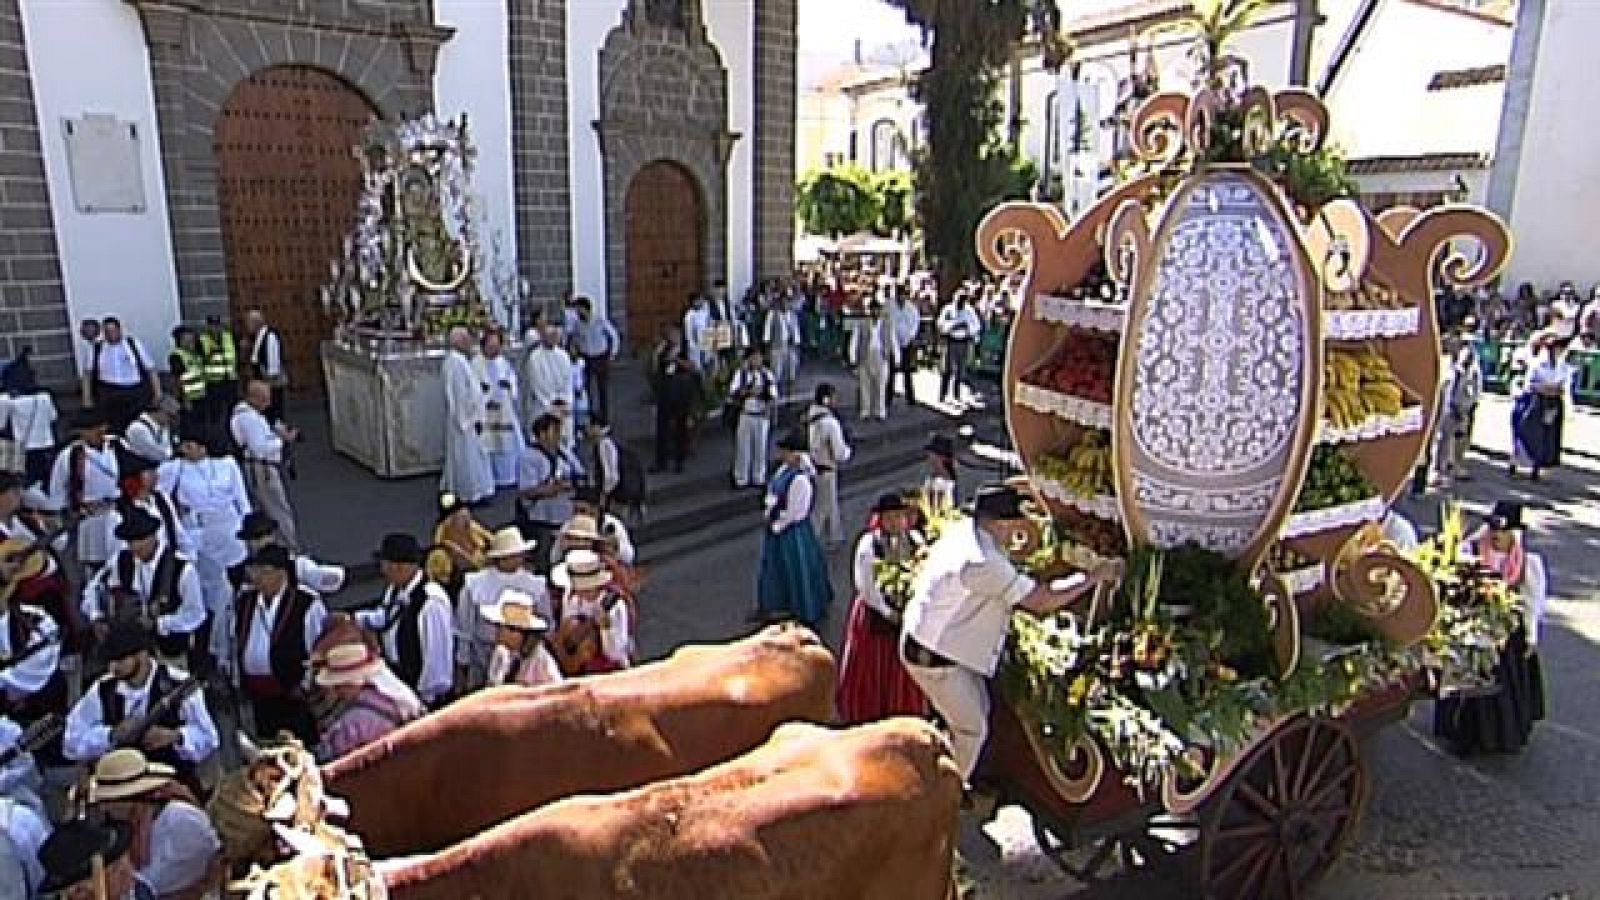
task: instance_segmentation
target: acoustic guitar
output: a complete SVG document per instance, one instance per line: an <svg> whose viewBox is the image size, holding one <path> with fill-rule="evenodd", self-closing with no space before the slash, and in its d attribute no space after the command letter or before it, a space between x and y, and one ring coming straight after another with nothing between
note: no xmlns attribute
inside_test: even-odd
<svg viewBox="0 0 1600 900"><path fill-rule="evenodd" d="M601 625L598 617L582 615L564 619L559 625L549 643L549 648L564 676L571 677L583 675L593 661L602 655ZM602 602L604 613L607 617L624 598L619 592L608 592Z"/></svg>
<svg viewBox="0 0 1600 900"><path fill-rule="evenodd" d="M64 731L66 723L64 718L58 714L51 713L35 721L22 731L14 745L0 752L0 769L4 769L21 756L39 750Z"/></svg>

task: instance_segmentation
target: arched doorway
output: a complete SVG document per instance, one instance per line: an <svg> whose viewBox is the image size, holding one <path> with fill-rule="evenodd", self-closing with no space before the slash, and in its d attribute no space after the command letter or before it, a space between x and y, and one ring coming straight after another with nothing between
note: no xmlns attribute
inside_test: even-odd
<svg viewBox="0 0 1600 900"><path fill-rule="evenodd" d="M263 69L236 86L216 120L214 149L218 166L218 200L232 320L241 327L246 310L259 307L282 338L286 370L295 391L320 391L323 382L318 345L332 334L332 322L322 310L319 291L351 228L362 183L361 166L353 151L376 112L363 96L337 77L313 67L286 66Z"/></svg>
<svg viewBox="0 0 1600 900"><path fill-rule="evenodd" d="M692 175L683 167L668 161L657 161L644 166L630 182L625 200L626 234L627 333L631 347L644 350L654 345L665 325L680 321L690 295L704 288L704 215L700 192Z"/></svg>

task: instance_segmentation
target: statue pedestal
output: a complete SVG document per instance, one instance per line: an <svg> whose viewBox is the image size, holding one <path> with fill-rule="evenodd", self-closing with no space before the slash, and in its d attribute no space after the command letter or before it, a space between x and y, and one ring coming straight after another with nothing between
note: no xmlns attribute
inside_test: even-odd
<svg viewBox="0 0 1600 900"><path fill-rule="evenodd" d="M365 466L382 478L402 478L442 471L444 462L445 408L441 371L445 350L437 346L387 350L355 346L326 340L320 348L329 407L330 429L335 450Z"/></svg>

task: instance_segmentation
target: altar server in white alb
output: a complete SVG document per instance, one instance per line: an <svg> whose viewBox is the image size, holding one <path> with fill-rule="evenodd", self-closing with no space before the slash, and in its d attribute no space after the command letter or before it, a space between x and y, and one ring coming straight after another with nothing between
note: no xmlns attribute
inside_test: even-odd
<svg viewBox="0 0 1600 900"><path fill-rule="evenodd" d="M445 451L445 466L440 485L441 492L453 494L470 504L478 503L494 493L494 480L488 453L483 444L485 425L485 398L474 370L472 358L473 340L467 329L458 327L449 332L450 350L443 363L446 422Z"/></svg>
<svg viewBox="0 0 1600 900"><path fill-rule="evenodd" d="M969 783L987 737L990 706L988 679L994 675L1007 638L1012 613L1019 607L1037 615L1050 615L1084 597L1096 584L1120 577L1120 564L1108 564L1093 572L1041 585L1018 570L1006 553L1018 532L1034 527L1026 516L1023 494L1007 485L988 485L978 491L970 517L951 524L929 548L927 559L915 579L903 620L902 655L908 671L948 727L955 763Z"/></svg>
<svg viewBox="0 0 1600 900"><path fill-rule="evenodd" d="M252 509L238 463L215 442L211 442L197 425L181 434L178 458L160 467L160 486L175 503L178 513L194 544L194 560L206 606L212 623L209 653L227 669L233 660L232 630L223 625L233 621L233 589L228 570L245 562L247 550L237 535Z"/></svg>
<svg viewBox="0 0 1600 900"><path fill-rule="evenodd" d="M890 375L899 365L900 346L896 336L894 323L885 313L882 303L874 298L869 307L870 317L856 328L849 348L849 361L856 367L859 382L861 419L886 420Z"/></svg>
<svg viewBox="0 0 1600 900"><path fill-rule="evenodd" d="M385 658L397 676L415 691L423 702L433 708L450 693L453 685L455 636L449 597L441 586L430 581L422 567L425 550L412 534L392 533L383 538L378 554L379 567L386 585L382 599L376 608L356 612L354 618L362 627L378 635Z"/></svg>
<svg viewBox="0 0 1600 900"><path fill-rule="evenodd" d="M499 331L490 330L482 337L480 354L474 361L475 373L484 396L485 411L482 441L489 458L495 486L500 489L516 485L518 460L525 447L525 442L518 412L521 396L518 377L513 364L504 356L503 337Z"/></svg>
<svg viewBox="0 0 1600 900"><path fill-rule="evenodd" d="M240 456L247 485L256 506L276 521L281 541L291 549L297 548L297 532L294 513L287 492L285 457L286 447L298 438L299 431L281 422L270 422L265 413L271 402L271 388L265 381L253 380L246 385L244 400L235 407L230 424L232 437L240 449Z"/></svg>

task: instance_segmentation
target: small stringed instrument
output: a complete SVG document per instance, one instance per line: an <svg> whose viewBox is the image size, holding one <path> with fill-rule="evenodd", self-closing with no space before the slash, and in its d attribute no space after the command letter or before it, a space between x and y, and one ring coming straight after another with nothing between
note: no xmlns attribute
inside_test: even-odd
<svg viewBox="0 0 1600 900"><path fill-rule="evenodd" d="M158 722L170 714L192 695L205 685L206 679L199 676L192 676L180 684L149 707L143 716L136 719L126 719L112 730L112 743L116 746L136 746L140 744L149 730Z"/></svg>
<svg viewBox="0 0 1600 900"><path fill-rule="evenodd" d="M563 675L573 677L584 674L590 664L602 655L601 626L600 617L581 615L563 619L549 642L549 648ZM601 603L606 617L625 598L618 592L608 592Z"/></svg>
<svg viewBox="0 0 1600 900"><path fill-rule="evenodd" d="M59 714L51 713L37 720L22 731L14 745L0 752L0 769L3 769L20 757L40 749L64 731L66 722Z"/></svg>

